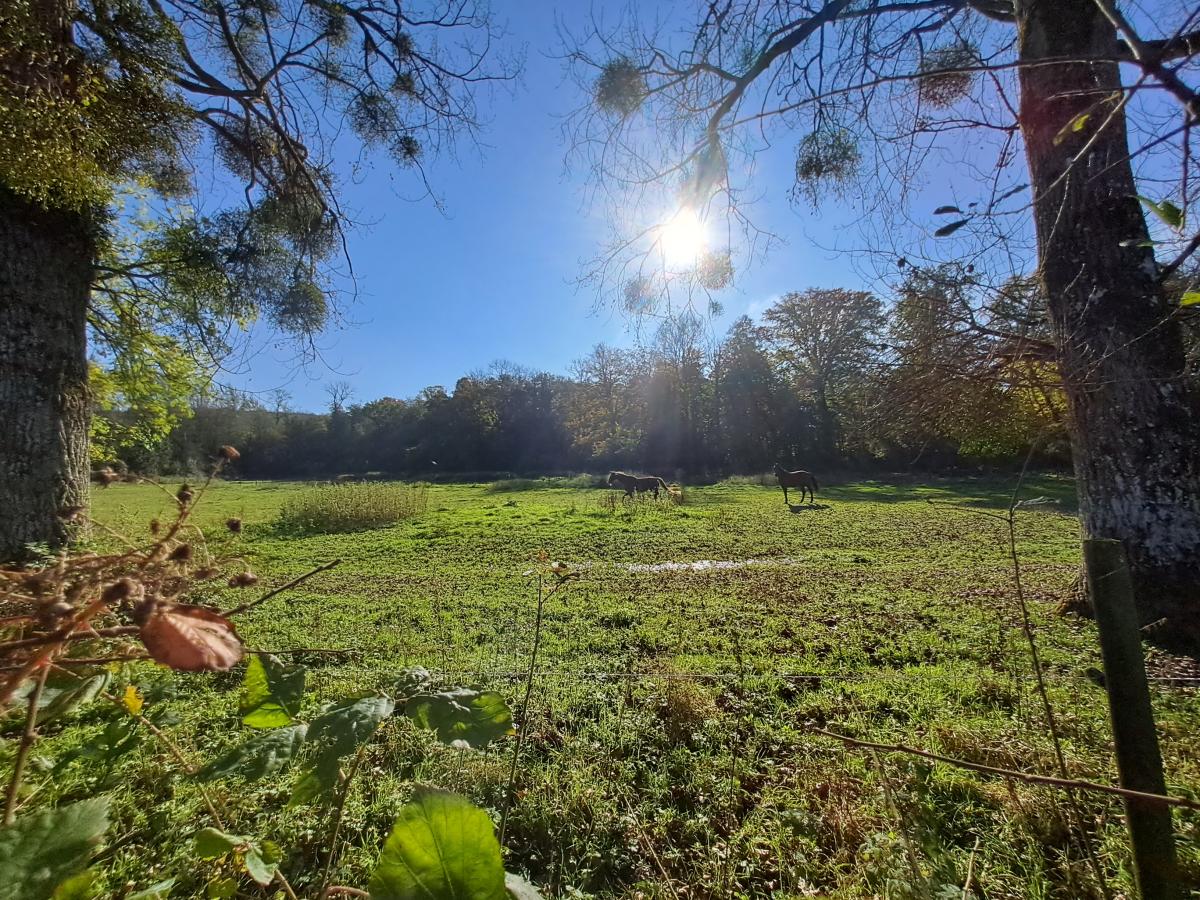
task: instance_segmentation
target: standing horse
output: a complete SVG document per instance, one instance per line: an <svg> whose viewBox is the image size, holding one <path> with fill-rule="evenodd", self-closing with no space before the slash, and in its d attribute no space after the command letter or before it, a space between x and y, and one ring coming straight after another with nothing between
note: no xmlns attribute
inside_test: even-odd
<svg viewBox="0 0 1200 900"><path fill-rule="evenodd" d="M806 491L808 495L810 504L815 501L815 491L818 486L815 476L806 470L789 471L784 469L777 463L774 467L774 472L785 495L785 501L790 507L790 502L788 494L788 487L801 489L801 503L803 503Z"/></svg>
<svg viewBox="0 0 1200 900"><path fill-rule="evenodd" d="M653 491L656 500L659 495L659 489L670 492L668 486L662 478L657 476L646 476L640 477L617 471L611 471L608 476L607 483L609 487L620 487L624 489L626 496L633 497L637 492Z"/></svg>

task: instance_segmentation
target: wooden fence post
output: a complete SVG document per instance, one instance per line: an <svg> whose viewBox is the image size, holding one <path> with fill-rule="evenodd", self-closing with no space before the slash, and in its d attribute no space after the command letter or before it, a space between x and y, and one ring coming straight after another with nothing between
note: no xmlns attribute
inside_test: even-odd
<svg viewBox="0 0 1200 900"><path fill-rule="evenodd" d="M1157 794L1166 794L1162 761L1154 722L1130 574L1122 546L1118 540L1084 540L1084 555L1089 588L1098 626L1120 784L1126 788ZM1170 806L1152 801L1130 798L1124 799L1137 881L1143 900L1176 900L1176 863Z"/></svg>

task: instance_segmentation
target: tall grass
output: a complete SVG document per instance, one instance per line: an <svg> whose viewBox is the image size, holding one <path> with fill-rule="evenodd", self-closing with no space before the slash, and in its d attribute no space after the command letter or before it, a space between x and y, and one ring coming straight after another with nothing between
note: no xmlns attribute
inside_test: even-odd
<svg viewBox="0 0 1200 900"><path fill-rule="evenodd" d="M327 533L360 531L386 527L422 514L427 508L427 486L423 484L379 483L328 485L309 489L285 502L279 512L276 523L282 530L301 533Z"/></svg>
<svg viewBox="0 0 1200 900"><path fill-rule="evenodd" d="M731 475L724 479L721 483L731 485L753 485L777 487L778 483L776 476L770 472L747 475Z"/></svg>
<svg viewBox="0 0 1200 900"><path fill-rule="evenodd" d="M606 475L579 474L574 476L546 476L538 478L512 478L493 481L487 488L488 493L501 493L555 488L582 489L604 487L606 483Z"/></svg>
<svg viewBox="0 0 1200 900"><path fill-rule="evenodd" d="M652 514L656 511L688 504L689 500L682 485L672 484L664 491L660 489L657 501L651 492L638 493L632 500L619 490L612 490L601 493L596 502L597 509L606 514L612 515L620 513L630 517L640 514Z"/></svg>

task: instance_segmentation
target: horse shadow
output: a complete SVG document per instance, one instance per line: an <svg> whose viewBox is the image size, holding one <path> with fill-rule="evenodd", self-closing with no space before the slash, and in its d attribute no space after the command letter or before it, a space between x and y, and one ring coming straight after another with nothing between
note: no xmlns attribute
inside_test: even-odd
<svg viewBox="0 0 1200 900"><path fill-rule="evenodd" d="M829 505L820 503L810 502L806 504L787 504L790 512L796 514L811 511L830 509Z"/></svg>

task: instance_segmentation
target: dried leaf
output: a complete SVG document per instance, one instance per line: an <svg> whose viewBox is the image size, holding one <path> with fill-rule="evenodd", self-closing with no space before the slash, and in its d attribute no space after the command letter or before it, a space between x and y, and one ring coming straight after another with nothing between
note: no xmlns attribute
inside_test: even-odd
<svg viewBox="0 0 1200 900"><path fill-rule="evenodd" d="M155 660L174 669L185 671L226 671L241 660L244 652L242 644L233 626L226 618L204 607L176 604L161 604L155 608L140 629L141 639Z"/></svg>

